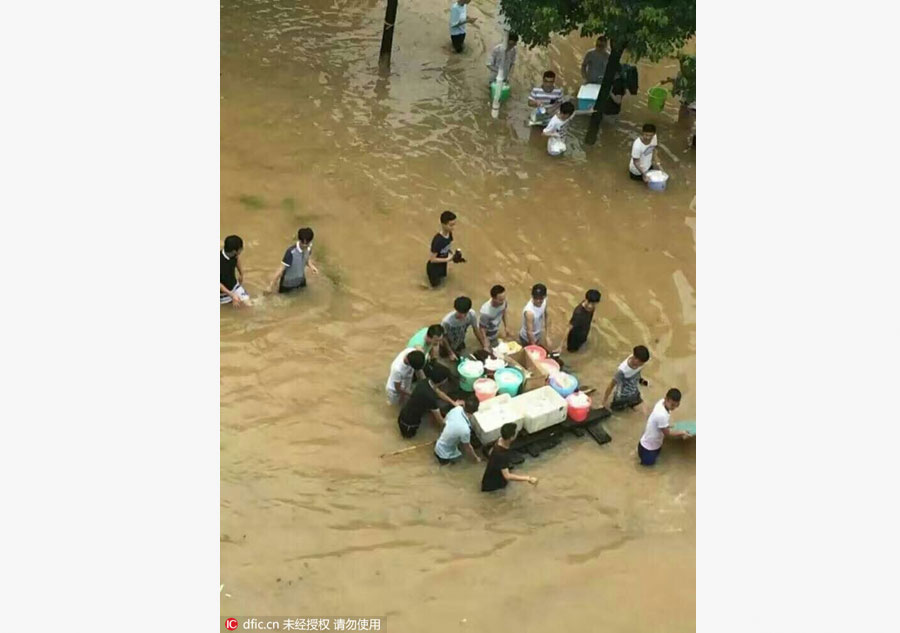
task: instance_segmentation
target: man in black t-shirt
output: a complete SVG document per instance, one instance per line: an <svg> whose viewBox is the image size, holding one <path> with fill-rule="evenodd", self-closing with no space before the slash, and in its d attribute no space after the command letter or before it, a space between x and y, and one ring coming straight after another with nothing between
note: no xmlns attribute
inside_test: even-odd
<svg viewBox="0 0 900 633"><path fill-rule="evenodd" d="M444 427L444 420L439 408L439 401L440 397L436 392L447 383L449 376L449 370L442 365L435 364L430 369L427 379L418 381L406 403L401 410L398 419L398 424L401 434L405 438L411 438L415 436L421 423L422 417L429 412L440 430Z"/></svg>
<svg viewBox="0 0 900 633"><path fill-rule="evenodd" d="M449 210L442 212L440 217L441 231L434 236L430 249L430 257L426 265L426 273L432 287L437 287L447 275L448 264L452 262L455 252L451 247L453 240L452 230L456 223L457 216Z"/></svg>
<svg viewBox="0 0 900 633"><path fill-rule="evenodd" d="M486 469L482 480L481 491L488 492L505 488L509 481L526 481L535 486L539 480L535 477L511 474L510 469L511 462L510 460L509 447L514 440L517 432L516 423L507 423L501 426L501 436L491 451Z"/></svg>
<svg viewBox="0 0 900 633"><path fill-rule="evenodd" d="M232 303L236 307L241 307L249 300L249 296L242 286L243 272L240 265L239 256L243 247L243 240L238 236L233 235L226 237L223 248L220 252L220 304Z"/></svg>
<svg viewBox="0 0 900 633"><path fill-rule="evenodd" d="M585 298L575 309L571 318L569 330L566 337L567 343L567 351L571 352L575 352L587 341L593 316L597 305L601 299L601 294L597 289L592 289L587 291Z"/></svg>

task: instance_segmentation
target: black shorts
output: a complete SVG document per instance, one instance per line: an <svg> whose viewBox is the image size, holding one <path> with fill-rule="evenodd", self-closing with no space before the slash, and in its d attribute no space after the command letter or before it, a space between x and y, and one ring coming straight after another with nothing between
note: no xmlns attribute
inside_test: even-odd
<svg viewBox="0 0 900 633"><path fill-rule="evenodd" d="M284 287L280 282L278 293L288 293L298 289L306 287L307 283L305 277L299 285L294 287Z"/></svg>
<svg viewBox="0 0 900 633"><path fill-rule="evenodd" d="M460 458L458 457L454 459L446 459L439 456L434 452L434 456L441 465L447 465L456 463Z"/></svg>
<svg viewBox="0 0 900 633"><path fill-rule="evenodd" d="M466 35L465 33L455 35L451 35L451 39L452 45L454 49L457 53L461 53L464 48L464 42Z"/></svg>
<svg viewBox="0 0 900 633"><path fill-rule="evenodd" d="M419 424L414 425L410 425L400 417L398 417L398 426L400 430L402 437L407 438L411 438L415 436L419 428Z"/></svg>
<svg viewBox="0 0 900 633"><path fill-rule="evenodd" d="M576 352L587 341L587 337L573 330L569 334L567 340L567 351L572 352Z"/></svg>
<svg viewBox="0 0 900 633"><path fill-rule="evenodd" d="M620 411L629 408L634 408L643 402L639 392L636 394L625 397L614 397L614 398L610 406L610 410L615 411Z"/></svg>
<svg viewBox="0 0 900 633"><path fill-rule="evenodd" d="M437 287L447 275L447 263L441 263L427 262L426 267L426 273L432 287Z"/></svg>
<svg viewBox="0 0 900 633"><path fill-rule="evenodd" d="M637 175L633 174L629 169L629 175L632 180L641 181L643 181L643 176L641 175Z"/></svg>

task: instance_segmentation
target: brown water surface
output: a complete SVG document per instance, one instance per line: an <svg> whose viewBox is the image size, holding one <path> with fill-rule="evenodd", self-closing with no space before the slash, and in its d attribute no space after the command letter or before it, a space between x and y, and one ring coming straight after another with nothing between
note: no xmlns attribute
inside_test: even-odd
<svg viewBox="0 0 900 633"><path fill-rule="evenodd" d="M520 469L542 479L537 487L516 483L497 495L478 492L482 469L468 463L440 469L427 449L384 460L379 455L406 446L382 392L390 363L417 329L440 320L459 294L469 294L478 308L495 282L508 286L511 328L518 328L529 287L538 280L548 285L555 338L587 288L598 287L604 295L586 350L566 357L584 384L603 386L634 344L645 343L651 351L645 400L653 403L672 385L685 393L676 420L695 417L695 167L672 103L661 115L647 112L645 90L677 69L674 61L640 65L641 95L628 97L618 125L605 125L596 147L583 147L586 119L575 120L566 158L549 158L544 141L524 124L529 112L523 96L547 66L556 68L568 92L577 91L579 59L591 42L574 37L556 40L548 50L521 50L512 81L514 98L491 120L484 59L499 35L490 3L473 2L468 15L481 17L479 28L470 27L465 55L452 54L447 33L449 2L401 2L391 76L380 79L376 67L384 5L373 2L246 0L221 5L221 237L235 232L246 240L242 261L254 307L239 311L225 306L221 319L221 615L319 617L387 615L390 631L689 631L694 629L695 459L693 444L669 441L655 469L640 469L633 454L645 420L638 414L618 414L605 424L614 441L601 448L589 438L570 438L537 459L527 459ZM315 229L314 256L322 271L299 296L261 296L285 250L303 224ZM667 192L655 195L627 177L630 143L645 120L658 124L664 166L672 175ZM447 285L435 291L425 289L424 263L440 211L448 207L460 215L455 241L470 262L452 268ZM434 428L423 426L416 443L435 438Z"/></svg>

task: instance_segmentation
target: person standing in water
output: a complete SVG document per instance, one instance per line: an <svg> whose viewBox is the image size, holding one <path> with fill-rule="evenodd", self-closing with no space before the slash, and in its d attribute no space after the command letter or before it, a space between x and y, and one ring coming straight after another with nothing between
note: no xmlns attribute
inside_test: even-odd
<svg viewBox="0 0 900 633"><path fill-rule="evenodd" d="M494 285L490 291L491 299L485 302L480 309L479 328L481 329L483 336L488 342L491 348L497 347L499 340L499 328L502 321L504 332L504 336L508 338L509 335L506 316L508 305L506 299L505 288L501 285Z"/></svg>
<svg viewBox="0 0 900 633"><path fill-rule="evenodd" d="M319 272L311 258L311 249L314 233L311 228L305 227L298 230L297 242L286 250L280 265L269 285L268 292L272 292L278 283L278 293L287 293L307 286L306 273L307 268L315 274Z"/></svg>
<svg viewBox="0 0 900 633"><path fill-rule="evenodd" d="M454 259L455 252L451 248L453 240L453 229L456 223L457 217L452 211L446 210L440 215L441 229L434 237L431 244L430 257L426 265L426 273L432 287L437 287L447 275L449 265Z"/></svg>
<svg viewBox="0 0 900 633"><path fill-rule="evenodd" d="M445 316L441 323L445 334L443 341L442 355L449 357L452 361L456 361L464 353L466 335L469 327L472 327L478 340L484 350L491 351L488 342L479 326L479 317L472 308L472 300L468 297L462 296L455 299L454 304L454 309Z"/></svg>
<svg viewBox="0 0 900 633"><path fill-rule="evenodd" d="M517 434L517 427L515 423L510 422L502 425L501 430L501 436L492 448L482 480L481 488L482 492L489 492L505 488L509 481L523 481L535 485L539 482L537 477L512 474L510 470L511 462L509 449Z"/></svg>
<svg viewBox="0 0 900 633"><path fill-rule="evenodd" d="M223 248L220 252L220 304L232 303L236 307L242 307L245 301L249 301L249 296L242 286L243 273L239 261L239 256L243 248L243 239L236 235L231 235L225 238Z"/></svg>
<svg viewBox="0 0 900 633"><path fill-rule="evenodd" d="M533 286L531 293L531 299L523 309L523 323L519 335L520 342L524 345L540 345L549 350L552 346L550 339L550 321L547 309L547 289L544 284L538 283Z"/></svg>
<svg viewBox="0 0 900 633"><path fill-rule="evenodd" d="M650 358L649 350L641 344L633 348L633 353L620 364L612 380L609 384L603 396L604 407L608 408L613 411L618 411L627 408L633 408L643 403L638 385L649 386L648 382L641 377L641 371L643 367ZM608 399L615 389L615 394L611 404Z"/></svg>
<svg viewBox="0 0 900 633"><path fill-rule="evenodd" d="M609 46L609 41L606 36L602 35L596 39L596 47L588 52L584 58L581 67L581 71L582 77L585 83L596 84L601 84L610 55Z"/></svg>
<svg viewBox="0 0 900 633"><path fill-rule="evenodd" d="M575 309L570 321L570 326L566 336L567 351L571 352L575 352L587 341L593 316L597 305L601 299L601 295L599 291L595 289L591 289L586 292L585 298Z"/></svg>
<svg viewBox="0 0 900 633"><path fill-rule="evenodd" d="M467 6L471 0L456 0L452 5L450 9L450 34L452 46L456 53L462 53L464 49L464 43L466 35L466 24L475 24L477 18L467 18Z"/></svg>
<svg viewBox="0 0 900 633"><path fill-rule="evenodd" d="M501 66L501 59L503 62L504 76L503 83L509 83L509 79L516 60L517 51L516 46L519 38L516 33L511 32L508 35L507 43L504 54L504 47L503 43L497 44L492 51L487 66L490 70L489 83L494 83L497 79L499 70Z"/></svg>
<svg viewBox="0 0 900 633"><path fill-rule="evenodd" d="M665 398L658 401L655 406L647 421L644 432L638 443L637 450L642 466L651 466L655 464L660 453L665 437L679 437L685 441L693 436L687 431L669 429L670 415L680 404L682 395L679 389L672 388L667 391Z"/></svg>

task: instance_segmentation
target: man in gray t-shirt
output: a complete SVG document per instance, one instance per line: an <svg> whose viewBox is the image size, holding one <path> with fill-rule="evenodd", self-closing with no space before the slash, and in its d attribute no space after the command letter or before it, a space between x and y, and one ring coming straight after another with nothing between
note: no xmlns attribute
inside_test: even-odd
<svg viewBox="0 0 900 633"><path fill-rule="evenodd" d="M447 345L441 349L442 356L458 357L464 351L466 334L469 327L473 327L479 341L484 349L489 350L488 343L478 325L478 317L472 307L472 303L470 298L463 296L457 298L454 302L454 310L446 315L441 323L445 331L444 340Z"/></svg>
<svg viewBox="0 0 900 633"><path fill-rule="evenodd" d="M650 358L648 349L641 344L633 348L633 353L624 361L619 366L603 397L604 407L614 411L622 410L626 408L634 408L642 403L639 386L648 384L641 376L641 369ZM609 401L610 395L615 391L611 404Z"/></svg>
<svg viewBox="0 0 900 633"><path fill-rule="evenodd" d="M278 284L278 293L285 293L307 286L305 269L309 268L313 273L318 273L318 270L311 261L311 246L314 235L312 228L301 228L298 232L298 241L286 250L280 266L270 284L269 291L273 290L276 283Z"/></svg>
<svg viewBox="0 0 900 633"><path fill-rule="evenodd" d="M479 327L492 348L497 346L499 342L499 328L502 321L504 328L504 336L509 337L506 319L506 314L508 306L505 293L505 288L500 285L496 285L491 288L491 299L483 304L480 311Z"/></svg>
<svg viewBox="0 0 900 633"><path fill-rule="evenodd" d="M604 36L599 36L596 42L596 47L587 53L584 58L581 67L581 73L585 83L600 84L603 78L610 54L608 47L608 39Z"/></svg>

